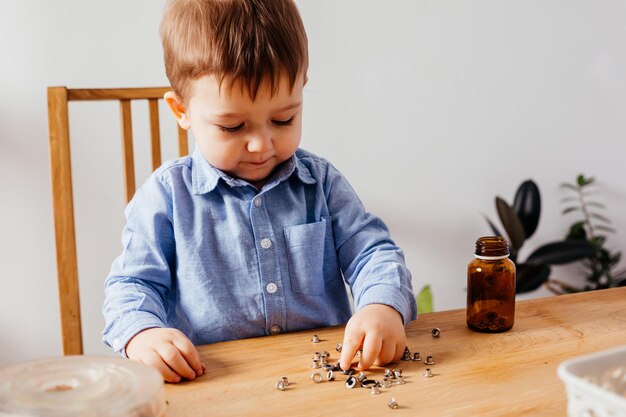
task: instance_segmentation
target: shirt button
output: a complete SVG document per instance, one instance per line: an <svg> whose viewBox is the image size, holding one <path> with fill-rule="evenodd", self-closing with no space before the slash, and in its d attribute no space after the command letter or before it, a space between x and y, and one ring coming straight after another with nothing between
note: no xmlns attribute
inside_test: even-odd
<svg viewBox="0 0 626 417"><path fill-rule="evenodd" d="M279 334L281 331L281 330L280 326L276 325L275 325L270 328L270 333L273 335Z"/></svg>
<svg viewBox="0 0 626 417"><path fill-rule="evenodd" d="M262 198L259 196L258 196L253 199L253 203L255 207L260 207L262 203Z"/></svg>
<svg viewBox="0 0 626 417"><path fill-rule="evenodd" d="M272 245L271 239L265 238L263 239L262 239L260 243L262 248L267 249L271 247Z"/></svg>
<svg viewBox="0 0 626 417"><path fill-rule="evenodd" d="M269 283L266 287L267 292L271 294L275 293L276 292L278 288L276 284L274 283Z"/></svg>

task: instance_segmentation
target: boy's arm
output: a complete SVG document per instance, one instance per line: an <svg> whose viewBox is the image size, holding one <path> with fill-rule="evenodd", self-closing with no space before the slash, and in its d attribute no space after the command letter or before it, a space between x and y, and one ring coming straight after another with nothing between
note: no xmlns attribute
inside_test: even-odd
<svg viewBox="0 0 626 417"><path fill-rule="evenodd" d="M387 227L382 220L366 211L358 197L345 178L333 166L329 165L325 185L326 198L333 225L333 235L337 249L340 266L346 281L351 287L357 311L347 325L341 359L342 366L349 366L357 350L362 346L363 350L359 367L364 369L375 363L380 365L399 358L406 343L403 325L417 318L417 307L412 288L411 275L405 264L402 250L392 241Z"/></svg>
<svg viewBox="0 0 626 417"><path fill-rule="evenodd" d="M351 287L357 311L369 304L384 304L394 308L400 315L404 324L417 318L417 307L412 287L411 275L405 263L403 251L392 241L387 227L381 219L367 212L355 192L347 181L333 166L329 164L325 184L325 189L329 213L332 219L333 235L337 249L339 264L346 281Z"/></svg>
<svg viewBox="0 0 626 417"><path fill-rule="evenodd" d="M171 212L171 195L167 186L162 183L157 174L153 174L144 186L140 188L126 210L127 223L122 235L123 253L115 260L105 284L105 297L103 311L106 323L103 333L103 341L117 351L129 357L157 368L168 382L179 382L180 376L190 379L203 373L199 355L187 337L180 331L167 328L166 300L169 294L175 269L175 246Z"/></svg>
<svg viewBox="0 0 626 417"><path fill-rule="evenodd" d="M171 275L174 264L174 242L170 211L169 192L153 174L137 192L125 210L127 222L122 234L123 251L113 263L110 272L105 282L105 295L103 312L106 324L103 333L103 341L116 351L125 354L125 347L132 337L145 329L159 327L166 327L167 317L165 305L171 286Z"/></svg>

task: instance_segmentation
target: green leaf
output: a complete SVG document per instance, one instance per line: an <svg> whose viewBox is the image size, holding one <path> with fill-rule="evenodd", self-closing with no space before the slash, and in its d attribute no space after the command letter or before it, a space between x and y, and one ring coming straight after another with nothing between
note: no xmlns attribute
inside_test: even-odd
<svg viewBox="0 0 626 417"><path fill-rule="evenodd" d="M579 174L577 178L577 183L580 188L586 184L586 180L584 176L585 175Z"/></svg>
<svg viewBox="0 0 626 417"><path fill-rule="evenodd" d="M610 227L602 225L598 225L594 227L596 230L600 230L612 233L615 233L616 231L616 230Z"/></svg>
<svg viewBox="0 0 626 417"><path fill-rule="evenodd" d="M602 246L605 242L606 241L606 237L605 236L597 235L592 239L589 241L597 247L598 247Z"/></svg>
<svg viewBox="0 0 626 417"><path fill-rule="evenodd" d="M586 240L587 238L584 221L579 221L571 225L569 232L566 238L568 240Z"/></svg>
<svg viewBox="0 0 626 417"><path fill-rule="evenodd" d="M598 207L601 208L606 209L606 206L604 204L596 202L591 201L587 201L584 203L588 206Z"/></svg>
<svg viewBox="0 0 626 417"><path fill-rule="evenodd" d="M433 311L433 300L431 292L429 285L425 285L421 289L416 298L418 310L418 314L429 313Z"/></svg>
<svg viewBox="0 0 626 417"><path fill-rule="evenodd" d="M514 199L513 208L517 215L523 227L525 239L529 238L533 235L537 228L539 221L541 209L541 200L539 190L534 181L530 180L526 180L519 186Z"/></svg>
<svg viewBox="0 0 626 417"><path fill-rule="evenodd" d="M526 263L516 265L516 293L522 293L532 291L540 287L549 277L551 270L549 266L545 265L538 265Z"/></svg>
<svg viewBox="0 0 626 417"><path fill-rule="evenodd" d="M596 247L591 243L585 240L566 240L564 241L554 242L544 245L537 249L527 258L526 262L534 264L563 264L572 262L591 257L596 254Z"/></svg>
<svg viewBox="0 0 626 417"><path fill-rule="evenodd" d="M609 224L612 222L606 217L602 215L595 213L590 213L590 217L597 219L601 221L603 221Z"/></svg>
<svg viewBox="0 0 626 417"><path fill-rule="evenodd" d="M562 210L562 215L564 215L574 211L580 211L581 209L580 207L574 206L570 206L572 207L568 207Z"/></svg>
<svg viewBox="0 0 626 417"><path fill-rule="evenodd" d="M522 245L525 239L524 229L520 220L513 208L500 197L496 197L496 207L501 221L508 235L511 246L517 251Z"/></svg>

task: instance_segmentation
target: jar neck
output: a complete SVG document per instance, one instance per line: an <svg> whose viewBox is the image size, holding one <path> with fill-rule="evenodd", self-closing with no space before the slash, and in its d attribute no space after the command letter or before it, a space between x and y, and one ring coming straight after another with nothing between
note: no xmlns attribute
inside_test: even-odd
<svg viewBox="0 0 626 417"><path fill-rule="evenodd" d="M475 254L474 257L481 260L485 260L492 261L505 259L509 257L509 255L495 256L489 256L479 255Z"/></svg>
<svg viewBox="0 0 626 417"><path fill-rule="evenodd" d="M509 255L509 247L507 241L503 237L497 236L484 236L477 239L474 253L477 258L485 260L494 260L503 259Z"/></svg>

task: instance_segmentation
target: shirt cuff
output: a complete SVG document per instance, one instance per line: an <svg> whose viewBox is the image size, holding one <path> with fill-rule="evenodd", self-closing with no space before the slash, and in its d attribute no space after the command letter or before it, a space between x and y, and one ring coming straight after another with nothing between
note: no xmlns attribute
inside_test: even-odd
<svg viewBox="0 0 626 417"><path fill-rule="evenodd" d="M119 352L122 356L127 357L125 348L129 341L136 335L142 331L151 328L159 328L168 327L160 319L152 314L145 312L135 311L119 317L109 334L103 338L104 343L112 347L114 351Z"/></svg>
<svg viewBox="0 0 626 417"><path fill-rule="evenodd" d="M387 305L395 309L401 316L405 326L411 321L417 319L417 308L416 301L412 293L408 298L405 292L392 285L380 284L368 288L365 292L358 297L355 301L357 311L366 306L372 304L382 304Z"/></svg>

